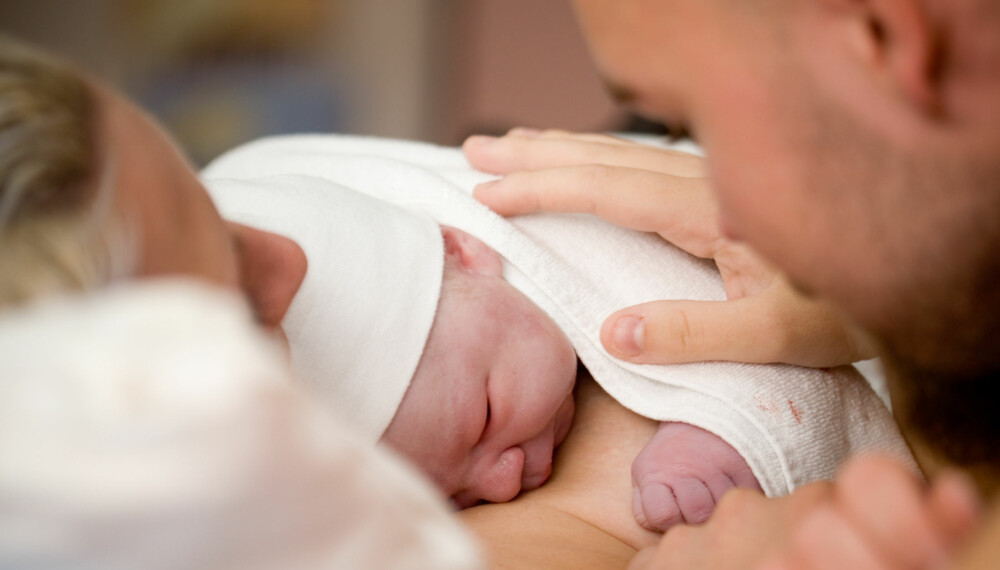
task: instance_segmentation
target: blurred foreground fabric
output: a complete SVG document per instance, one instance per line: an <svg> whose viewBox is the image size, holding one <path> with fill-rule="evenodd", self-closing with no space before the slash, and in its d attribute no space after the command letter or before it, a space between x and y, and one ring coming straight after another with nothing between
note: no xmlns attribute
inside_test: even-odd
<svg viewBox="0 0 1000 570"><path fill-rule="evenodd" d="M0 313L0 568L149 569L480 568L477 550L429 486L398 460L362 441L295 391L281 349L254 326L249 312L238 296L190 282L168 280L116 286L100 293L56 299Z"/></svg>

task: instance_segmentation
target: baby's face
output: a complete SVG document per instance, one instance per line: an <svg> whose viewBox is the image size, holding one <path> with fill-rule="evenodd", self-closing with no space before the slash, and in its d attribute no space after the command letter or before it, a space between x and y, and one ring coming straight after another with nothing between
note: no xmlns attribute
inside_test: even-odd
<svg viewBox="0 0 1000 570"><path fill-rule="evenodd" d="M572 390L576 373L576 355L564 334L544 312L502 278L500 257L481 241L455 228L443 227L446 255L444 278L437 313L425 350L410 386L383 440L414 462L462 508L484 501L503 502L512 499L521 491L539 487L550 475L554 447L564 439L571 425L573 410Z"/></svg>

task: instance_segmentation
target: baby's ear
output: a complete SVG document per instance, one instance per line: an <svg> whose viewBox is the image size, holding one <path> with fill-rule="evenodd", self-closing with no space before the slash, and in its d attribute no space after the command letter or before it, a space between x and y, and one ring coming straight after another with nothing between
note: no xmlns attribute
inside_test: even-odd
<svg viewBox="0 0 1000 570"><path fill-rule="evenodd" d="M502 262L500 256L492 249L476 237L456 228L442 225L441 230L444 242L446 260L450 258L469 271L486 276L502 277Z"/></svg>

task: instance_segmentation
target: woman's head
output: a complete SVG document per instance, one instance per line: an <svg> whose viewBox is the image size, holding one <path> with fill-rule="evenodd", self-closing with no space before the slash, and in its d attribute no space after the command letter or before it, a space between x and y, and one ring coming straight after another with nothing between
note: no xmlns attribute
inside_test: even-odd
<svg viewBox="0 0 1000 570"><path fill-rule="evenodd" d="M109 210L96 207L102 197L106 207L111 188L101 180L102 170L96 149L98 102L93 91L81 76L64 64L0 35L0 252L0 306L19 303L47 293L93 287L108 279L113 272L113 262L125 261L110 256L106 241L112 221Z"/></svg>
<svg viewBox="0 0 1000 570"><path fill-rule="evenodd" d="M277 327L305 272L305 260L297 246L284 238L222 221L185 157L153 120L118 95L71 68L8 39L0 38L0 283L0 307L55 293L93 289L113 280L183 274L231 288L243 287L264 325Z"/></svg>

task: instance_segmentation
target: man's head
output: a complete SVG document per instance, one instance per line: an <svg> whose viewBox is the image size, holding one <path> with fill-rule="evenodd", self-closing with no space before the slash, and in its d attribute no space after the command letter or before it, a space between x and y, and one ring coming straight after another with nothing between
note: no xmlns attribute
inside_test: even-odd
<svg viewBox="0 0 1000 570"><path fill-rule="evenodd" d="M569 342L557 325L537 306L503 279L501 257L480 240L460 230L444 226L445 264L440 297L434 323L412 382L382 439L416 463L460 507L468 507L480 501L503 502L514 498L520 491L538 488L550 475L554 448L567 436L573 417L573 388L576 372L576 356Z"/></svg>
<svg viewBox="0 0 1000 570"><path fill-rule="evenodd" d="M721 222L730 236L747 241L786 271L803 290L831 298L879 338L888 361L915 382L960 381L972 393L987 387L1000 362L1000 289L994 284L1000 272L1000 63L1000 7L987 0L756 0L575 0L598 65L616 92L649 116L690 126L708 153L711 179L720 201ZM946 418L913 418L914 423L952 424L934 435L995 442L996 427L957 425L955 418L977 414L950 408ZM978 450L961 460L996 460L992 451Z"/></svg>
<svg viewBox="0 0 1000 570"><path fill-rule="evenodd" d="M152 120L115 93L58 62L11 41L0 38L0 253L0 306L18 303L49 294L92 289L113 280L168 275L189 275L227 287L243 287L264 326L277 328L305 272L305 257L291 240L222 221L186 159Z"/></svg>

